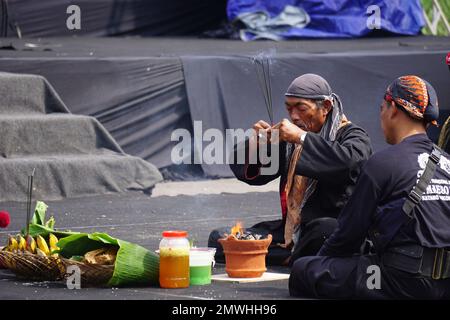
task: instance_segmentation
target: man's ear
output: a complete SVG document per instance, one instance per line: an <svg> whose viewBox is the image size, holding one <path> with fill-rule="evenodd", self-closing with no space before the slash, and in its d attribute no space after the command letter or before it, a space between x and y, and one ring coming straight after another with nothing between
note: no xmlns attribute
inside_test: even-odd
<svg viewBox="0 0 450 320"><path fill-rule="evenodd" d="M322 106L324 109L324 114L327 115L332 109L332 102L329 100L324 100Z"/></svg>
<svg viewBox="0 0 450 320"><path fill-rule="evenodd" d="M396 117L401 110L400 111L394 101L391 101L390 104L390 117L391 119Z"/></svg>

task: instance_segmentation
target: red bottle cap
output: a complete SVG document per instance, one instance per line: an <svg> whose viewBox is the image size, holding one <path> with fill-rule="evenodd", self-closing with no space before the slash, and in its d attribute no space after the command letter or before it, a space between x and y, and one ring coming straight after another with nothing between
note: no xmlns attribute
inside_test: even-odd
<svg viewBox="0 0 450 320"><path fill-rule="evenodd" d="M187 237L188 235L187 231L183 231L178 230L174 231L164 231L162 234L163 237Z"/></svg>

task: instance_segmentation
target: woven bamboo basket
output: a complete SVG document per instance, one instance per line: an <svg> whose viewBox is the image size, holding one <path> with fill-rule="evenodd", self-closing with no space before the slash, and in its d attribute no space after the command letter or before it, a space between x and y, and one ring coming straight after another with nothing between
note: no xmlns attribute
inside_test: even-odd
<svg viewBox="0 0 450 320"><path fill-rule="evenodd" d="M114 271L114 265L105 265L91 264L83 262L61 258L61 260L66 270L70 266L76 266L80 269L81 283L81 287L96 286L106 286L113 275ZM72 274L66 273L65 277L66 277Z"/></svg>
<svg viewBox="0 0 450 320"><path fill-rule="evenodd" d="M0 255L0 269L6 269L6 266L3 261L3 257L4 256ZM0 247L0 253L4 248L5 247Z"/></svg>
<svg viewBox="0 0 450 320"><path fill-rule="evenodd" d="M11 252L3 250L4 251L0 251L0 265L1 265L15 273L17 277L34 281L57 281L62 279L65 273L65 269L64 265L58 257L47 257L41 256L27 252Z"/></svg>

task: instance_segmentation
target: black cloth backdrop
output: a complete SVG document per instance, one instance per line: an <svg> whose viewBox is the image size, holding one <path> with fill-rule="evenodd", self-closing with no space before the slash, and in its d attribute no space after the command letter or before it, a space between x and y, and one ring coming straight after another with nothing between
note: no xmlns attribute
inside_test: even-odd
<svg viewBox="0 0 450 320"><path fill-rule="evenodd" d="M4 37L16 37L19 29L22 37L82 36L104 36L121 35L164 36L200 34L204 31L218 27L221 21L226 20L226 0L125 0L41 0L37 1L25 0L1 0L0 35ZM70 15L65 12L70 5L78 5L81 12L81 30L69 30L66 25L66 21Z"/></svg>
<svg viewBox="0 0 450 320"><path fill-rule="evenodd" d="M351 121L365 128L371 137L376 151L385 146L379 126L379 103L385 88L396 76L413 73L426 78L436 89L440 100L441 120L448 116L450 108L450 75L445 65L445 56L450 48L450 39L429 37L350 40L306 41L242 43L238 41L182 39L84 38L22 39L0 39L0 71L42 75L50 82L72 113L97 117L126 153L142 157L161 169L172 165L170 154L175 142L170 141L171 133L178 128L192 129L192 120L202 120L203 129L249 128L256 120L268 118L251 57L262 52L274 52L274 58L271 66L273 103L276 122L287 116L283 104L283 95L291 80L305 72L318 73L328 79L335 92L342 98L345 110ZM228 166L203 165L203 169L208 176L231 176ZM438 129L432 129L432 137L437 138Z"/></svg>
<svg viewBox="0 0 450 320"><path fill-rule="evenodd" d="M375 151L386 146L380 129L379 108L382 97L388 84L399 75L414 74L428 80L435 88L439 96L441 109L440 120L441 126L449 114L450 104L450 74L441 61L446 51L431 53L411 52L403 54L389 52L363 53L309 54L276 54L271 57L272 98L275 123L288 117L284 105L284 94L291 81L298 76L305 73L316 73L327 79L333 89L342 99L345 113L351 121L364 128L370 136ZM251 56L201 56L182 56L191 117L193 121L202 120L202 129L217 128L223 131L228 128L249 128L259 119L270 122ZM227 165L201 165L208 176L231 176L231 171ZM429 133L436 141L438 133L437 128L432 128Z"/></svg>

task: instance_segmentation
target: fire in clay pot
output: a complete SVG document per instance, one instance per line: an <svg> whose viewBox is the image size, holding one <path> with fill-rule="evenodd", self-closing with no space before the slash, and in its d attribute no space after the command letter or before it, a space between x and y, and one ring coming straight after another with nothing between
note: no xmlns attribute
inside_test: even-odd
<svg viewBox="0 0 450 320"><path fill-rule="evenodd" d="M226 271L229 277L234 278L252 278L261 277L266 270L265 257L268 252L268 248L272 240L272 235L269 234L266 238L261 239L262 236L245 234L239 223L232 229L231 234L224 238L218 240L221 245L222 245L225 256L226 264ZM252 240L248 240L249 237Z"/></svg>

